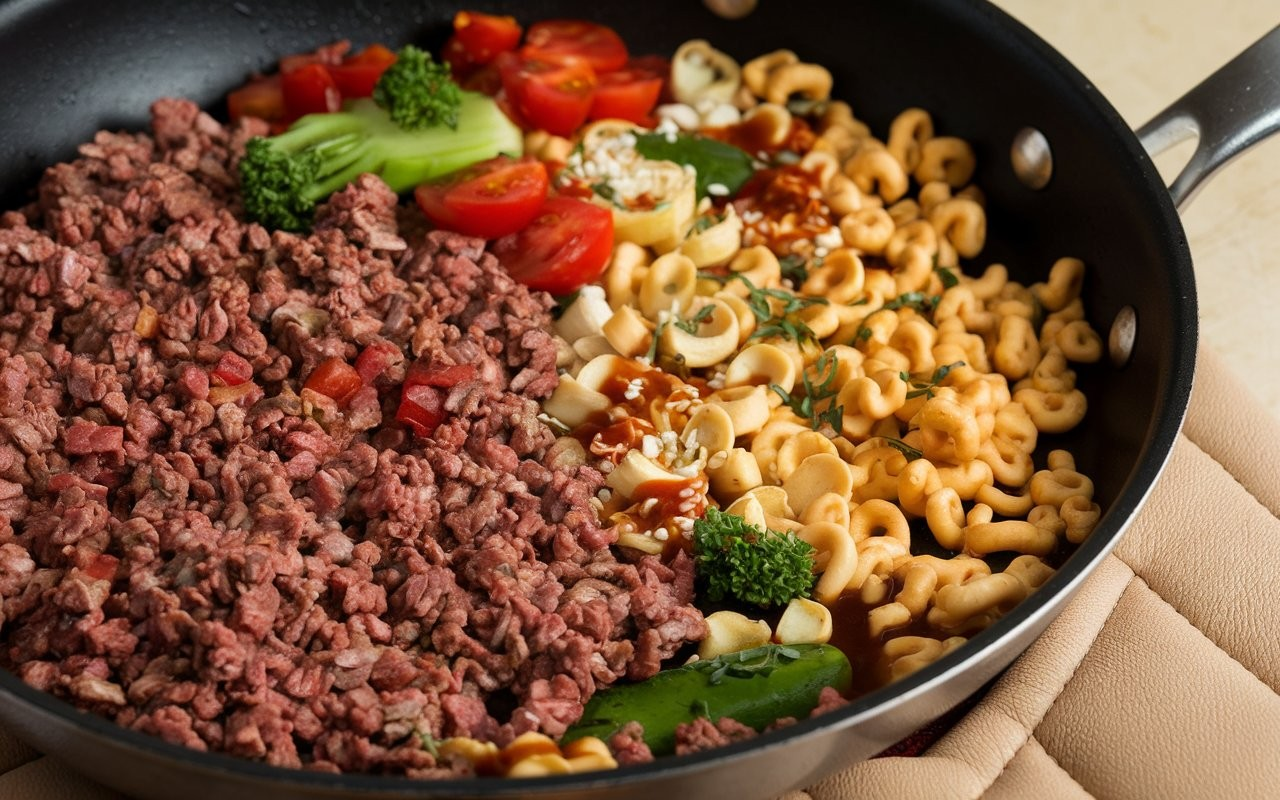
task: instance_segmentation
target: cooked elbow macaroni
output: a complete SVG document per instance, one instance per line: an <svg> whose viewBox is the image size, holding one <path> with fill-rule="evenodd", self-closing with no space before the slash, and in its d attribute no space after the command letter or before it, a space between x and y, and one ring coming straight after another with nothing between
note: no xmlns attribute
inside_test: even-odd
<svg viewBox="0 0 1280 800"><path fill-rule="evenodd" d="M558 323L568 354L560 387L544 407L608 478L595 506L602 520L617 525L620 547L669 556L689 544L694 521L713 505L775 530L791 531L815 548L815 599L827 607L836 627L860 626L878 649L875 667L885 680L896 679L939 658L1000 617L1045 582L1064 553L1087 536L1101 517L1091 481L1064 450L1037 455L1041 434L1068 432L1088 413L1073 366L1099 361L1103 342L1085 318L1080 294L1086 271L1080 259L1060 258L1042 283L1027 286L1012 280L1005 265L979 263L988 230L983 193L970 183L976 168L974 149L962 139L935 134L935 120L922 108L902 111L879 141L844 102L829 101L831 74L782 49L745 63L734 101L759 142L791 152L791 159L766 166L755 179L765 188L750 196L703 202L681 241L645 246L643 236L620 239L600 288L582 292ZM518 764L523 775L566 770L562 754ZM795 97L820 104L805 120Z"/></svg>

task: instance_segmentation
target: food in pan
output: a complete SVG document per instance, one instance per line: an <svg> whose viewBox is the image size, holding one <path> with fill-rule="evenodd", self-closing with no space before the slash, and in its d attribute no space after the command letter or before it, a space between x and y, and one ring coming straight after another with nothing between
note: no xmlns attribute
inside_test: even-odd
<svg viewBox="0 0 1280 800"><path fill-rule="evenodd" d="M534 22L460 12L439 64L422 50L333 45L293 57L229 95L227 126L185 100L157 100L149 133L99 132L72 161L48 168L30 204L0 216L0 492L1 662L28 682L120 724L177 743L293 767L420 776L539 775L600 769L713 747L831 709L942 657L1033 592L1099 519L1091 484L1064 449L1039 452L1040 434L1067 432L1087 411L1074 369L1102 353L1079 298L1084 264L1064 257L1031 287L980 261L987 224L970 145L937 132L926 110L903 110L879 139L832 93L831 73L785 49L739 63L704 40L689 41L667 59L631 56L616 31L583 21Z"/></svg>

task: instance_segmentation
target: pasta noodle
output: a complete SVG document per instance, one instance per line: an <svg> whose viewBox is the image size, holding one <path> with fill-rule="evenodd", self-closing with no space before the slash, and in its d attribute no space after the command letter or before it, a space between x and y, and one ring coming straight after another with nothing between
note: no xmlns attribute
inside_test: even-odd
<svg viewBox="0 0 1280 800"><path fill-rule="evenodd" d="M1101 359L1103 342L1084 315L1085 263L1060 257L1039 284L1020 284L1003 263L980 264L988 224L984 194L970 182L976 170L975 150L964 140L939 133L928 110L910 107L893 119L882 142L841 101L829 101L831 73L783 49L746 62L734 103L760 145L793 151L788 165L772 164L759 175L781 193L794 190L798 205L774 208L758 198L702 201L706 222L666 250L619 241L598 294L574 301L557 330L567 338L567 372L544 410L581 434L584 460L602 464L612 493L599 512L620 525L619 544L645 553L670 554L705 507L717 506L761 528L792 532L815 548L815 598L835 627L859 625L876 649L876 669L886 680L903 676L942 657L1046 582L1066 549L1087 537L1102 517L1092 482L1064 449L1041 455L1041 435L1069 432L1089 411L1074 368ZM676 515L653 519L655 486L679 486ZM586 422L608 417L616 436L607 442ZM986 559L1000 553L1015 555L1004 570L994 572ZM691 107L685 115L705 126L703 112ZM622 376L611 383L602 376L605 366ZM537 146L564 149L559 142L538 140Z"/></svg>

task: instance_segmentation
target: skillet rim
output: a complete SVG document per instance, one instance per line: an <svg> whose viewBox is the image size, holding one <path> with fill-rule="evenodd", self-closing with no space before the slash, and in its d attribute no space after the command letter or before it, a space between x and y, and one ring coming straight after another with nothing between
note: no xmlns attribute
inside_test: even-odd
<svg viewBox="0 0 1280 800"><path fill-rule="evenodd" d="M1151 195L1151 224L1167 256L1174 328L1179 333L1170 346L1152 422L1134 467L1096 528L1042 587L987 629L979 633L955 651L903 679L862 696L843 708L752 739L680 758L663 757L646 764L593 773L517 780L487 779L418 779L357 773L334 774L282 767L218 753L196 751L122 726L27 685L15 674L0 668L0 691L27 705L153 759L178 763L212 777L229 774L259 781L263 787L291 787L388 798L482 795L500 797L633 786L658 776L669 778L701 772L712 765L759 757L782 746L847 729L893 710L979 665L998 643L1012 640L1038 625L1042 628L1111 551L1145 501L1168 460L1186 414L1195 370L1198 329L1196 292L1190 251L1180 218L1151 159L1114 107L1068 59L1007 12L985 2L952 3L952 13L975 17L975 24L1026 52L1022 57L1077 90L1138 170ZM11 0L0 4L0 26L14 23L39 6L39 0Z"/></svg>

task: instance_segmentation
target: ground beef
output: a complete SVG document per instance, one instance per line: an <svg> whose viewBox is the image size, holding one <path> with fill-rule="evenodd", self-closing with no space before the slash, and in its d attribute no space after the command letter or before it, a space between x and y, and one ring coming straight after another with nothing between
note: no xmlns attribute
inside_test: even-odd
<svg viewBox="0 0 1280 800"><path fill-rule="evenodd" d="M557 381L547 296L514 284L480 241L407 224L396 196L378 179L366 175L321 206L311 235L271 232L244 220L236 195L235 163L249 137L264 131L251 120L226 129L185 100L156 102L151 135L99 132L74 161L49 168L31 205L0 217L0 663L36 686L130 727L197 749L221 751L280 765L425 776L466 773L465 762L436 763L421 739L463 735L505 743L527 730L561 734L596 690L623 677L644 678L706 627L692 603L693 573L690 560L619 562L609 548L615 531L600 527L589 502L603 482L599 472L547 458L554 437L536 416ZM448 418L428 439L394 422L400 383L414 362L433 369L468 364L475 372L441 391ZM363 352L370 382L344 406L301 386L316 365L335 356L351 363ZM245 384L227 384L238 369L252 374Z"/></svg>

